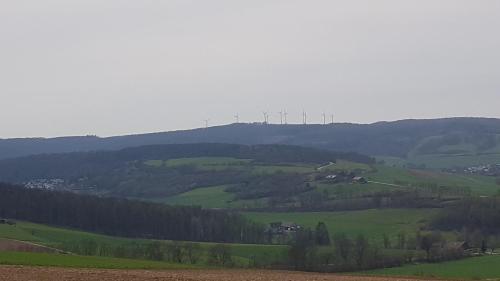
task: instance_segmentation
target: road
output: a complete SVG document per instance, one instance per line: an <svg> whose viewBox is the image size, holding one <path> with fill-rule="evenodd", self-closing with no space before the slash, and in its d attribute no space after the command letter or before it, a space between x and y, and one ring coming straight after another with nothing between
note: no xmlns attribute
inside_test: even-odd
<svg viewBox="0 0 500 281"><path fill-rule="evenodd" d="M369 180L366 182L376 184L389 186L393 187L404 188L408 188L408 186L399 185L395 184L381 182L375 181L371 181Z"/></svg>
<svg viewBox="0 0 500 281"><path fill-rule="evenodd" d="M322 171L321 170L329 167L335 165L335 163L331 162L330 163L321 167L317 168L318 171Z"/></svg>

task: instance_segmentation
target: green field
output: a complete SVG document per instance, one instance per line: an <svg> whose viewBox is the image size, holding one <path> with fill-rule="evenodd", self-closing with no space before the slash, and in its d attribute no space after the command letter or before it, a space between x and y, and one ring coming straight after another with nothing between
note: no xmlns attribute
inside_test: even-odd
<svg viewBox="0 0 500 281"><path fill-rule="evenodd" d="M455 261L441 263L431 264L409 265L401 267L388 269L376 270L368 272L366 274L375 275L400 276L414 276L434 278L461 279L480 280L500 280L500 256L484 256Z"/></svg>
<svg viewBox="0 0 500 281"><path fill-rule="evenodd" d="M222 170L230 168L233 169L240 168L244 168L250 164L253 161L249 159L242 159L219 157L200 157L198 158L188 158L172 159L163 161L163 165L170 168L174 167L185 166L194 166L199 169L212 170Z"/></svg>
<svg viewBox="0 0 500 281"><path fill-rule="evenodd" d="M253 160L244 159L213 157L203 157L201 158L186 158L166 160L154 160L146 161L146 164L160 168L169 168L183 166L190 166L207 171L236 170L249 175L256 175L271 174L279 172L288 173L301 173L308 174L311 180L308 184L312 185L319 192L323 194L329 199L341 199L371 196L378 193L403 189L424 188L427 195L436 196L440 189L432 187L443 187L447 192L444 196L448 196L448 199L455 199L469 192L476 196L489 196L497 194L500 188L493 177L451 174L436 171L409 169L378 164L371 165L340 160L319 170L317 165L307 164L277 164L269 165L253 162ZM225 208L252 209L268 207L269 198L260 198L249 200L236 200L234 195L225 191L228 186L208 186L165 198L156 198L151 200L174 205L196 205L208 208ZM336 174L342 171L351 172L364 177L371 182L367 184L353 184L348 182L334 183L322 178L325 174ZM297 203L297 197L290 196L289 205Z"/></svg>
<svg viewBox="0 0 500 281"><path fill-rule="evenodd" d="M483 176L465 175L451 174L439 172L419 170L406 169L381 165L376 165L376 171L364 175L368 180L393 184L398 182L415 186L433 184L438 186L457 187L469 187L473 195L481 196L483 195L487 196L496 194L500 188L500 186L495 183L495 178Z"/></svg>
<svg viewBox="0 0 500 281"><path fill-rule="evenodd" d="M496 153L486 154L475 154L453 155L445 154L423 155L418 155L411 159L412 162L418 164L425 164L427 168L436 169L457 167L465 167L481 165L488 164L496 164L500 163L500 153Z"/></svg>
<svg viewBox="0 0 500 281"><path fill-rule="evenodd" d="M408 236L413 236L417 230L422 225L438 211L431 209L383 209L381 210L371 210L340 212L319 212L297 213L277 213L253 212L243 213L250 219L267 224L273 222L293 222L305 227L314 228L318 222L323 222L327 225L330 235L337 233L344 233L354 238L357 234L363 234L369 238L376 241L381 241L384 234L394 238L402 231L406 232Z"/></svg>
<svg viewBox="0 0 500 281"><path fill-rule="evenodd" d="M267 206L267 200L266 198L251 200L234 200L235 195L225 191L226 186L217 186L213 187L200 188L187 192L155 201L173 205L196 206L200 206L204 208L213 208L217 209L226 208L259 208Z"/></svg>
<svg viewBox="0 0 500 281"><path fill-rule="evenodd" d="M70 267L73 268L90 268L113 269L154 269L158 270L171 269L190 269L197 268L199 267L189 265L152 261L127 259L123 259L103 257L83 256L74 255L52 254L33 253L13 252L0 252L0 265L15 265L38 266Z"/></svg>
<svg viewBox="0 0 500 281"><path fill-rule="evenodd" d="M496 140L496 144L487 149L482 148L477 143L469 141L463 139L459 142L451 144L444 142L440 143L440 139L443 136L437 136L429 137L425 139L411 151L410 151L405 159L399 158L404 161L394 161L394 159L387 159L387 163L403 165L410 163L416 165L425 165L426 168L437 169L459 167L466 167L489 164L495 164L500 163L500 143L499 145L500 136L497 135ZM437 142L440 144L437 145L429 151L421 151L422 147L427 145L433 142Z"/></svg>
<svg viewBox="0 0 500 281"><path fill-rule="evenodd" d="M351 171L355 171L364 173L365 172L369 172L373 170L371 165L361 163L357 163L343 160L337 160L337 162L332 164L322 170L323 171L336 171L341 170L349 172Z"/></svg>
<svg viewBox="0 0 500 281"><path fill-rule="evenodd" d="M109 247L114 247L128 245L145 245L151 243L153 240L123 238L115 237L61 228L52 227L43 225L24 222L18 222L16 226L4 225L0 225L0 238L10 239L31 242L46 246L69 251L73 248L78 247L83 242L88 241L92 241L100 245L105 245ZM256 259L262 262L272 262L282 260L286 257L287 247L278 245L259 245L237 244L228 244L231 248L234 261L240 266L248 266L252 259ZM213 243L199 243L203 251L202 264L206 257L207 250L215 244ZM170 241L159 241L165 243Z"/></svg>
<svg viewBox="0 0 500 281"><path fill-rule="evenodd" d="M328 196L329 199L338 199L368 196L380 192L419 187L438 186L446 187L452 190L469 190L474 196L489 196L497 194L500 188L493 177L451 174L433 171L407 169L382 165L369 165L344 161L340 161L334 165L326 167L322 172L354 171L368 180L374 182L366 184L334 183L323 180L312 181L311 184L316 187L316 190ZM166 198L156 199L154 201L175 205L197 205L207 208L256 208L267 207L268 198L263 198L251 200L235 200L234 195L225 191L228 186L216 186L200 188ZM200 161L200 163L228 163L226 167L245 167L246 171L254 174L273 173L280 171L285 172L314 173L314 167L297 165L285 166L258 166L249 165L239 166L241 162L235 166L230 165L236 159L205 158L201 159L177 159L168 161L181 161L178 163L193 163L189 161ZM395 184L400 186L392 186Z"/></svg>
<svg viewBox="0 0 500 281"><path fill-rule="evenodd" d="M55 248L59 248L67 244L75 243L84 240L93 240L102 243L116 246L122 243L127 243L131 239L113 237L85 232L60 228L52 227L44 225L25 222L17 222L16 226L4 225L0 225L0 238L12 239L36 243Z"/></svg>
<svg viewBox="0 0 500 281"><path fill-rule="evenodd" d="M309 164L287 164L280 165L274 164L270 165L261 163L255 163L250 159L243 159L219 157L200 157L196 158L184 158L165 160L149 160L144 163L147 165L162 168L160 167L172 168L186 166L190 166L200 170L211 171L234 170L255 174L267 174L279 172L292 173L307 173L314 172L316 166Z"/></svg>
<svg viewBox="0 0 500 281"><path fill-rule="evenodd" d="M375 183L359 184L343 183L331 184L323 182L316 185L316 190L324 194L327 193L329 199L341 199L359 197L364 195L368 195L379 192L388 191L394 190L399 188Z"/></svg>
<svg viewBox="0 0 500 281"><path fill-rule="evenodd" d="M231 208L235 204L232 204L234 196L232 193L225 192L226 186L217 186L215 187L199 188L191 191L167 198L164 202L171 205L197 205L201 206L205 208Z"/></svg>
<svg viewBox="0 0 500 281"><path fill-rule="evenodd" d="M331 183L327 181L319 181L315 183L318 191L323 192L327 191L330 199L336 198L339 199L369 195L377 192L397 190L417 187L425 187L430 185L441 186L460 189L469 189L473 195L480 196L488 196L497 194L500 189L500 186L495 182L495 178L483 176L452 174L434 171L409 169L384 165L374 165L370 167L368 165L344 162L339 166L346 171L355 171L373 183L363 184L339 183ZM326 170L335 171L335 164ZM394 186L395 184L400 186Z"/></svg>
<svg viewBox="0 0 500 281"><path fill-rule="evenodd" d="M431 169L440 169L458 167L466 167L490 164L500 164L500 151L491 151L493 152L478 154L474 153L456 154L440 154L418 155L413 155L408 158L390 157L381 156L376 158L379 160L383 160L387 165L401 167L405 167L410 164L417 165L425 165L426 168Z"/></svg>

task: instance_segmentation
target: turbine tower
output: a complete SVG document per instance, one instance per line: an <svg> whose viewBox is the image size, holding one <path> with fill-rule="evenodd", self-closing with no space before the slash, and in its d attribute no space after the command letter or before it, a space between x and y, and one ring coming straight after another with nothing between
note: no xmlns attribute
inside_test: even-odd
<svg viewBox="0 0 500 281"><path fill-rule="evenodd" d="M307 112L305 111L303 111L303 125L306 125L307 123Z"/></svg>
<svg viewBox="0 0 500 281"><path fill-rule="evenodd" d="M334 124L334 115L332 114L330 115L331 119L331 124Z"/></svg>
<svg viewBox="0 0 500 281"><path fill-rule="evenodd" d="M241 123L240 122L240 118L239 114L236 114L234 117L236 121L237 124Z"/></svg>
<svg viewBox="0 0 500 281"><path fill-rule="evenodd" d="M284 113L284 121L285 125L289 124L287 123L287 119L288 113L285 109L283 115Z"/></svg>
<svg viewBox="0 0 500 281"><path fill-rule="evenodd" d="M284 113L285 112L281 111L277 113L280 115L280 124L283 125L284 123L283 124L284 118Z"/></svg>
<svg viewBox="0 0 500 281"><path fill-rule="evenodd" d="M264 120L264 124L268 124L269 122L269 115L267 111L263 111Z"/></svg>
<svg viewBox="0 0 500 281"><path fill-rule="evenodd" d="M209 125L209 123L210 119L206 119L204 120L205 122L205 129L208 129Z"/></svg>
<svg viewBox="0 0 500 281"><path fill-rule="evenodd" d="M326 125L326 115L323 111L322 118L323 116L323 125Z"/></svg>

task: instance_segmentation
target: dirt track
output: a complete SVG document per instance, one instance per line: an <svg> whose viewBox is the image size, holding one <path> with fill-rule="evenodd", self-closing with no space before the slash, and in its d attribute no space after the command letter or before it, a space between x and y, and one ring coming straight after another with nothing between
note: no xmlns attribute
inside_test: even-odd
<svg viewBox="0 0 500 281"><path fill-rule="evenodd" d="M172 281L383 281L387 280L394 281L415 281L415 279L375 277L356 277L320 274L292 272L269 271L233 270L221 271L223 270L190 270L156 271L134 270L110 270L76 269L46 268L40 267L5 266L0 266L0 281L80 281Z"/></svg>

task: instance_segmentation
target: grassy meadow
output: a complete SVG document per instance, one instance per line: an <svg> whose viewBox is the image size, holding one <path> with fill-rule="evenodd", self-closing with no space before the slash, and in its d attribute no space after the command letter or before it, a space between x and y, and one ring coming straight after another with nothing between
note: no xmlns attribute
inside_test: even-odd
<svg viewBox="0 0 500 281"><path fill-rule="evenodd" d="M443 278L457 280L500 280L500 256L496 255L492 256L487 256L471 258L455 261L431 264L425 264L411 265L395 268L376 270L367 272L365 274L381 276L411 276L431 278Z"/></svg>
<svg viewBox="0 0 500 281"><path fill-rule="evenodd" d="M131 245L144 246L154 242L154 240L122 238L79 231L25 222L18 222L15 226L5 225L0 225L0 238L10 239L30 242L67 251L71 252L71 249L76 249L89 241L104 247L117 247ZM281 261L286 257L287 247L279 245L260 245L238 244L226 244L230 246L234 262L238 265L243 267L247 266L255 260L262 262L268 262ZM202 255L200 262L202 264L206 263L208 250L216 244L214 243L198 243L201 247ZM166 243L170 241L158 241L161 243Z"/></svg>
<svg viewBox="0 0 500 281"><path fill-rule="evenodd" d="M228 209L233 208L261 208L267 206L267 198L243 200L234 200L234 194L224 191L228 186L216 186L212 187L200 188L194 190L155 201L173 205L195 206L199 206L206 208L222 209L224 208Z"/></svg>
<svg viewBox="0 0 500 281"><path fill-rule="evenodd" d="M184 193L169 197L164 201L166 204L175 205L199 205L205 208L230 208L234 206L233 201L234 195L225 191L226 186L216 186L214 187L200 188Z"/></svg>
<svg viewBox="0 0 500 281"><path fill-rule="evenodd" d="M256 174L261 174L281 172L290 173L307 173L314 172L316 166L309 164L294 164L278 165L274 164L270 165L261 163L254 163L252 159L242 159L223 157L197 157L193 158L184 158L164 160L149 160L144 163L148 165L160 168L162 167L171 168L186 166L190 166L200 170L211 171L234 170Z"/></svg>
<svg viewBox="0 0 500 281"><path fill-rule="evenodd" d="M48 254L36 253L14 252L0 252L0 265L14 265L37 266L65 267L74 268L88 268L111 269L153 269L157 270L174 269L191 269L198 268L197 266L181 264L176 264L163 262L142 260L126 259L103 257L85 256L62 254Z"/></svg>
<svg viewBox="0 0 500 281"><path fill-rule="evenodd" d="M319 222L323 222L327 225L330 235L337 233L344 233L352 237L361 234L374 241L381 241L384 234L394 239L400 232L404 232L411 237L416 233L417 229L421 226L437 212L437 210L431 209L389 209L375 210L371 210L340 212L318 212L296 213L279 213L257 212L250 212L244 213L247 217L255 221L267 224L273 222L293 222L305 227L314 229Z"/></svg>
<svg viewBox="0 0 500 281"><path fill-rule="evenodd" d="M493 177L451 174L435 171L408 169L383 165L370 165L339 160L338 162L321 169L321 173L337 173L341 171L353 172L364 177L371 182L367 184L334 183L323 180L312 180L310 184L315 187L316 191L320 192L330 199L337 199L367 196L375 193L391 191L409 188L432 186L443 186L453 190L470 190L471 194L477 196L490 196L498 193L500 188ZM319 168L308 165L266 165L253 163L249 160L245 160L230 158L207 158L196 158L174 159L165 161L155 160L147 161L149 165L169 167L183 165L191 165L200 169L212 169L216 170L227 169L235 169L254 174L270 174L278 172L291 173L308 173L312 175ZM240 209L251 208L262 208L267 207L268 198L263 198L247 200L235 200L234 195L225 191L228 186L210 186L193 190L166 198L156 199L154 201L175 205L197 205L207 208L236 208Z"/></svg>
<svg viewBox="0 0 500 281"><path fill-rule="evenodd" d="M375 172L368 173L364 175L368 180L373 181L393 184L396 183L402 183L402 185L410 184L412 186L423 186L431 184L442 186L464 188L470 188L473 195L482 196L487 196L495 194L500 190L500 186L495 183L495 178L491 177L470 175L466 175L452 174L434 171L407 169L382 165L376 165L375 168L376 168Z"/></svg>

